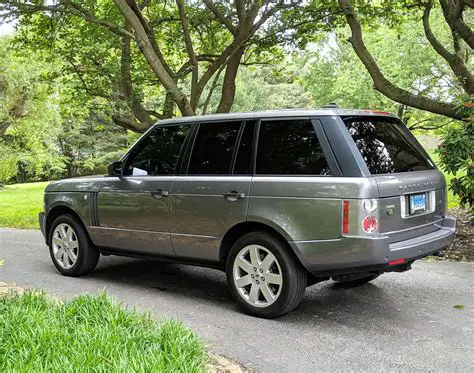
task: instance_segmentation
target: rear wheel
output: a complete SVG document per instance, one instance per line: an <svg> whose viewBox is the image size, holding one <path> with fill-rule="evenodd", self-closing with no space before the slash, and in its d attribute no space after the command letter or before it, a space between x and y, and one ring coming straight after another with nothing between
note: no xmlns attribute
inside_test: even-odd
<svg viewBox="0 0 474 373"><path fill-rule="evenodd" d="M230 290L232 294L242 308L248 313L259 317L272 318L280 316L294 309L300 302L304 294L307 282L306 272L299 262L292 257L287 246L275 237L265 232L253 232L245 235L235 242L230 251L226 265L227 278Z"/></svg>
<svg viewBox="0 0 474 373"><path fill-rule="evenodd" d="M92 243L83 225L72 215L66 214L58 217L54 220L51 226L49 238L49 244L50 254L54 265L63 275L70 276L81 276L93 271L97 264L100 254Z"/></svg>

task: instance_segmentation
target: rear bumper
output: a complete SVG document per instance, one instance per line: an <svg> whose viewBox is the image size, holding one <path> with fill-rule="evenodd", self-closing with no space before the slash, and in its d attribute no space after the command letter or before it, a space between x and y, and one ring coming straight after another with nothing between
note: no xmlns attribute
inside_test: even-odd
<svg viewBox="0 0 474 373"><path fill-rule="evenodd" d="M381 235L374 237L343 237L339 239L318 241L297 241L290 243L303 264L314 276L323 276L335 274L345 274L370 271L390 271L399 269L401 265L405 267L415 260L435 253L450 245L454 237L456 220L451 217L446 217L435 226L440 229L430 233L406 240L393 243L389 243L389 237ZM399 264L391 266L390 262L402 260Z"/></svg>

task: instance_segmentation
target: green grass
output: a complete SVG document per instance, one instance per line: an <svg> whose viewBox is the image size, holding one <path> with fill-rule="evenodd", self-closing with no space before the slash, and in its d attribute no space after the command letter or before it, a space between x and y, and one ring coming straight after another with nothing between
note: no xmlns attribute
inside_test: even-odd
<svg viewBox="0 0 474 373"><path fill-rule="evenodd" d="M99 372L202 372L208 359L206 348L197 336L177 321L164 321L158 324L150 315L123 308L103 294L96 296L84 295L64 303L51 299L43 293L29 291L22 295L12 295L0 297L0 372L74 372L78 371Z"/></svg>
<svg viewBox="0 0 474 373"><path fill-rule="evenodd" d="M2 190L0 190L0 226L5 226L17 228L39 228L38 217L38 212L43 211L43 191L49 182L41 182L37 183L31 183L8 185Z"/></svg>

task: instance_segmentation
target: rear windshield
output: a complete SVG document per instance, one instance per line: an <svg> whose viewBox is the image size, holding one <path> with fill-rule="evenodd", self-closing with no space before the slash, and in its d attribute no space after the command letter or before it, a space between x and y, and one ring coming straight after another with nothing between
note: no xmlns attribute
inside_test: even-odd
<svg viewBox="0 0 474 373"><path fill-rule="evenodd" d="M436 168L430 159L426 156L414 137L409 134L401 121L395 118L370 116L342 117L356 145L364 159L371 174L380 174L397 173L413 171L430 170Z"/></svg>

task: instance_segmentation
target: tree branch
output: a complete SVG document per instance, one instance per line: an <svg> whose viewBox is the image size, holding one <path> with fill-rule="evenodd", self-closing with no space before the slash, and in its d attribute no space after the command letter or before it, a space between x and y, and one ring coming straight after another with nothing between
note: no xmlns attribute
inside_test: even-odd
<svg viewBox="0 0 474 373"><path fill-rule="evenodd" d="M350 1L348 0L338 0L339 5L345 16L351 30L351 36L349 40L359 58L364 65L371 76L374 83L375 89L396 102L456 119L463 119L462 115L458 113L454 105L437 101L427 97L413 95L412 93L396 86L386 78L380 69L377 63L366 47L362 35L362 30L358 18Z"/></svg>
<svg viewBox="0 0 474 373"><path fill-rule="evenodd" d="M439 0L443 13L445 19L451 29L457 32L462 39L474 50L474 33L468 25L467 26L463 19L462 20L463 6L467 3L463 1L457 2L443 0ZM471 6L470 4L467 5Z"/></svg>
<svg viewBox="0 0 474 373"><path fill-rule="evenodd" d="M148 63L158 79L163 85L173 96L173 98L177 104L183 116L194 115L194 112L189 103L184 93L179 88L173 78L167 71L152 45L147 33L142 23L133 10L131 9L126 0L113 0L135 32L137 45L147 60Z"/></svg>
<svg viewBox="0 0 474 373"><path fill-rule="evenodd" d="M456 77L468 95L474 94L474 78L464 63L463 59L456 53L450 53L441 43L432 32L429 21L430 14L433 4L433 0L430 0L426 6L423 15L423 25L426 37L435 51L447 61Z"/></svg>
<svg viewBox="0 0 474 373"><path fill-rule="evenodd" d="M234 36L237 35L237 31L235 27L229 19L223 14L222 14L212 1L208 0L203 0L203 1L206 6L216 17Z"/></svg>
<svg viewBox="0 0 474 373"><path fill-rule="evenodd" d="M121 87L124 98L133 114L142 125L139 128L139 132L142 132L148 128L153 124L153 120L138 98L134 95L132 79L130 68L131 68L131 59L130 42L131 38L126 35L122 37L121 64ZM131 26L126 22L124 29L131 30Z"/></svg>
<svg viewBox="0 0 474 373"><path fill-rule="evenodd" d="M184 0L176 0L181 22L184 38L187 53L189 57L192 68L191 90L190 103L191 107L195 112L198 102L197 91L199 71L199 67L198 60L196 56L191 38L189 31L189 21L186 15L184 7Z"/></svg>

